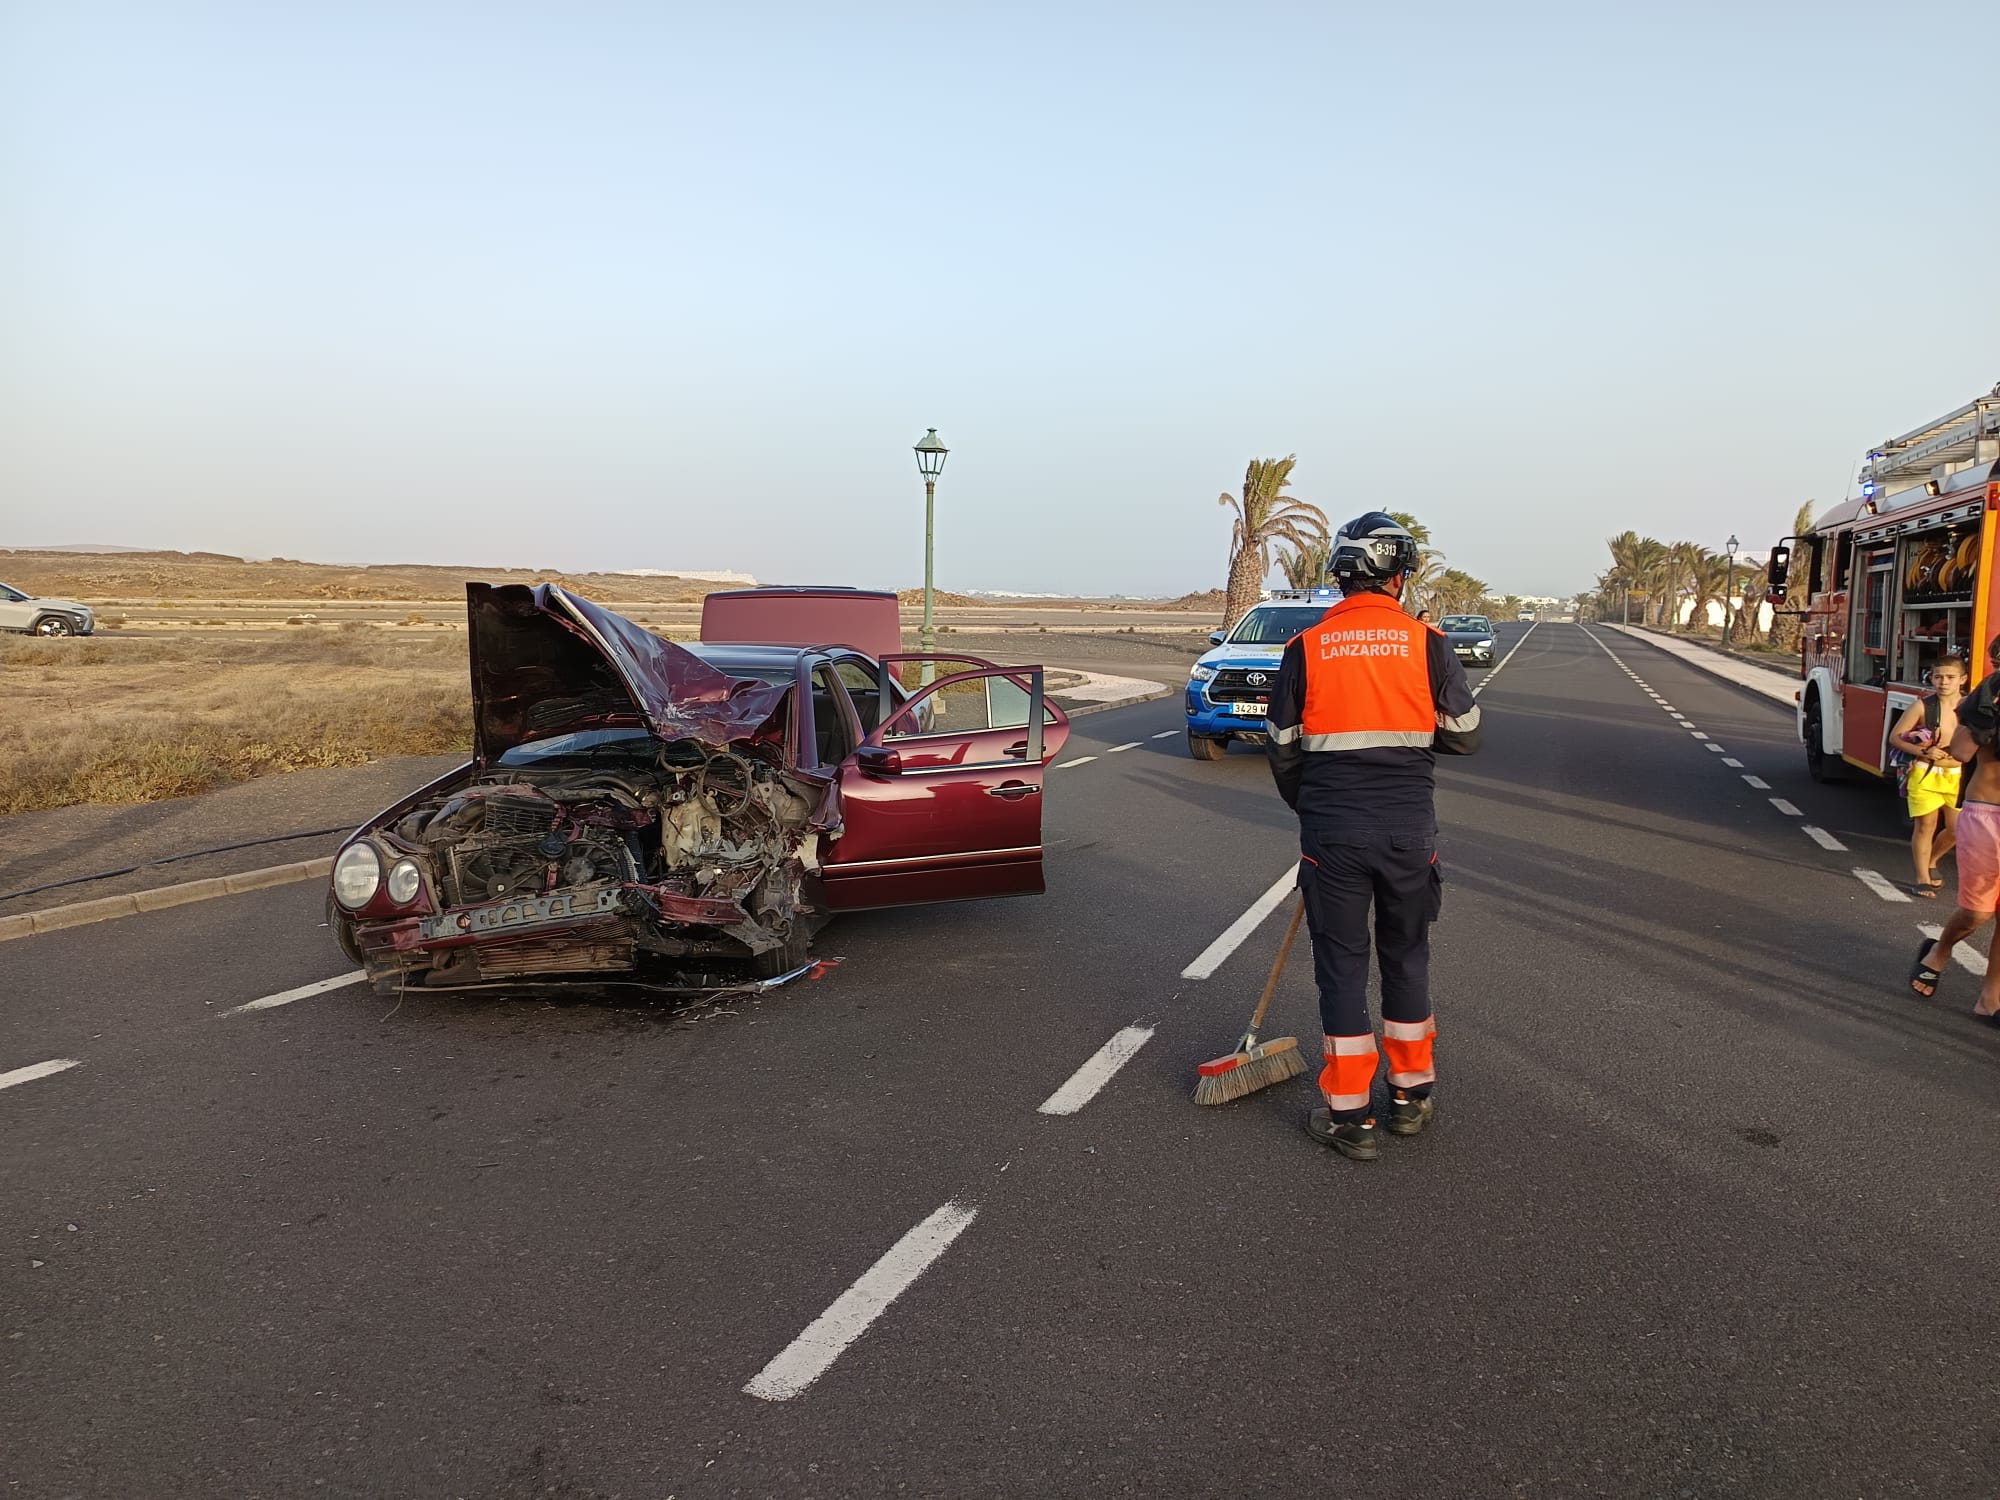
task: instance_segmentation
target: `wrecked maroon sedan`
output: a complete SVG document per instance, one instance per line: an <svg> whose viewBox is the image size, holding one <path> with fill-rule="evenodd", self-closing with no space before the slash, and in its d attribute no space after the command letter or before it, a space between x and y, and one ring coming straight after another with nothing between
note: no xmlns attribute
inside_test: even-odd
<svg viewBox="0 0 2000 1500"><path fill-rule="evenodd" d="M1042 769L1067 737L1067 718L1044 698L1041 667L1004 668L966 657L869 656L843 645L675 645L561 587L470 584L467 591L474 727L474 760L379 815L350 838L335 860L327 911L341 946L379 989L492 987L573 980L662 982L733 965L759 978L785 977L807 966L811 935L837 911L1040 892Z"/></svg>

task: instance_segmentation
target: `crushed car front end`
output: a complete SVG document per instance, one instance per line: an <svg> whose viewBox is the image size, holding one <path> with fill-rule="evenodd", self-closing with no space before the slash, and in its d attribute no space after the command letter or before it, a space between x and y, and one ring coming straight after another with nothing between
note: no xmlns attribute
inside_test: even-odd
<svg viewBox="0 0 2000 1500"><path fill-rule="evenodd" d="M826 777L798 770L792 748L793 687L739 680L554 586L492 588L468 586L475 721L475 761L379 815L351 838L336 857L328 907L341 941L379 989L454 988L569 977L634 976L654 962L738 961L762 977L802 964L818 912L810 897L830 802Z"/></svg>

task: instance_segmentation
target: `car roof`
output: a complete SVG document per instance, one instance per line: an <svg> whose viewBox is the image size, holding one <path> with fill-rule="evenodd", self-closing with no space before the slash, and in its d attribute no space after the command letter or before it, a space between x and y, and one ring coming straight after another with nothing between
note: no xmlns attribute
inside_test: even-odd
<svg viewBox="0 0 2000 1500"><path fill-rule="evenodd" d="M739 667L752 669L794 667L801 658L815 653L813 648L774 645L709 643L692 641L680 643L689 651L722 670Z"/></svg>

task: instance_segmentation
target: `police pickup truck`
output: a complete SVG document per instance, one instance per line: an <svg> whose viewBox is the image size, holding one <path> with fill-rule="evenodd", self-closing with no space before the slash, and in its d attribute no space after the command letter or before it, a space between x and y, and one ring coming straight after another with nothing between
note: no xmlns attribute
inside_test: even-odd
<svg viewBox="0 0 2000 1500"><path fill-rule="evenodd" d="M1192 666L1185 702L1189 751L1198 761L1222 758L1231 739L1263 741L1270 697L1276 681L1284 648L1294 636L1315 625L1342 596L1336 588L1273 591L1247 613L1230 632L1216 631L1209 636L1213 647Z"/></svg>

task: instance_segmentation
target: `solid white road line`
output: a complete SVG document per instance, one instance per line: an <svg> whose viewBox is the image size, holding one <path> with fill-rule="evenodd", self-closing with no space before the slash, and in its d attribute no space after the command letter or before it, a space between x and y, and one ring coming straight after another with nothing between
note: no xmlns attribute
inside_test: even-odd
<svg viewBox="0 0 2000 1500"><path fill-rule="evenodd" d="M1099 758L1094 755L1085 755L1057 765L1053 769L1064 769L1089 763Z"/></svg>
<svg viewBox="0 0 2000 1500"><path fill-rule="evenodd" d="M1742 769L1743 763L1736 759L1726 757L1721 764L1734 769Z"/></svg>
<svg viewBox="0 0 2000 1500"><path fill-rule="evenodd" d="M1287 896L1297 885L1298 875L1297 866L1289 869L1190 964L1181 973L1181 977L1189 979L1205 979L1211 976L1233 952Z"/></svg>
<svg viewBox="0 0 2000 1500"><path fill-rule="evenodd" d="M80 1059L59 1058L19 1068L0 1074L0 1089L10 1088L56 1074L78 1066Z"/></svg>
<svg viewBox="0 0 2000 1500"><path fill-rule="evenodd" d="M1156 740L1176 737L1184 731L1177 729L1172 729L1151 736L1152 739Z"/></svg>
<svg viewBox="0 0 2000 1500"><path fill-rule="evenodd" d="M1038 1107L1038 1113L1050 1115L1071 1115L1076 1113L1097 1094L1154 1033L1153 1027L1128 1026L1117 1033L1076 1071L1061 1087Z"/></svg>
<svg viewBox="0 0 2000 1500"><path fill-rule="evenodd" d="M366 978L365 971L357 971L257 999L219 1013L226 1016L270 1009L361 982Z"/></svg>
<svg viewBox="0 0 2000 1500"><path fill-rule="evenodd" d="M1791 817L1802 817L1802 811L1796 805L1785 799L1776 797L1767 799L1774 808L1784 815Z"/></svg>
<svg viewBox="0 0 2000 1500"><path fill-rule="evenodd" d="M1772 790L1769 783L1754 775L1745 773L1742 778L1751 787L1758 790Z"/></svg>
<svg viewBox="0 0 2000 1500"><path fill-rule="evenodd" d="M1539 622L1530 624L1530 628L1507 654L1487 672L1482 680L1471 688L1472 695L1476 698L1488 687L1531 635Z"/></svg>
<svg viewBox="0 0 2000 1500"><path fill-rule="evenodd" d="M1803 832L1824 849L1837 852L1845 852L1847 847L1835 837L1826 831L1813 825L1800 825Z"/></svg>
<svg viewBox="0 0 2000 1500"><path fill-rule="evenodd" d="M976 1218L977 1209L954 1202L948 1202L908 1232L743 1388L746 1393L770 1401L785 1401L800 1395L925 1271Z"/></svg>
<svg viewBox="0 0 2000 1500"><path fill-rule="evenodd" d="M1895 886L1879 873L1872 870L1856 868L1852 872L1861 882L1884 901L1908 903L1913 899L1906 893Z"/></svg>
<svg viewBox="0 0 2000 1500"><path fill-rule="evenodd" d="M1965 940L1954 946L1952 958L1972 974L1982 979L1987 975L1989 965L1987 956L1968 946ZM1919 924L1919 931L1934 942L1942 936L1942 927L1936 924Z"/></svg>
<svg viewBox="0 0 2000 1500"><path fill-rule="evenodd" d="M1116 753L1120 753L1140 746L1142 742L1129 742L1111 747L1104 752L1107 754Z"/></svg>

